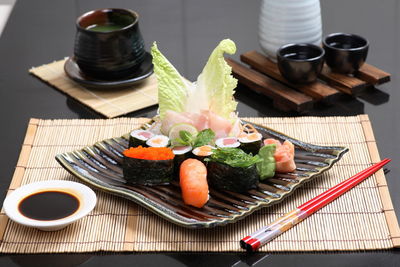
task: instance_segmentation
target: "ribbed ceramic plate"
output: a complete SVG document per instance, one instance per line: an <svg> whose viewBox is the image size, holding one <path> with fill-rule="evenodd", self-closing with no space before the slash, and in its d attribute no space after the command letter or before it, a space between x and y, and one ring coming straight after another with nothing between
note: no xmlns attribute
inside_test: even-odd
<svg viewBox="0 0 400 267"><path fill-rule="evenodd" d="M296 146L295 159L297 169L292 173L277 174L272 178L260 183L257 189L251 190L244 194L235 193L227 191L217 191L210 188L210 201L201 209L185 205L182 200L178 182L169 185L161 186L132 186L125 183L122 172L122 151L128 147L128 135L104 140L90 146L84 147L83 149L57 155L56 159L65 169L83 181L97 188L118 196L131 200L172 222L185 227L198 228L204 228L224 225L228 223L232 223L247 216L259 208L271 206L281 201L304 183L326 171L349 150L344 147L319 146L302 142L265 127L254 125L265 138L271 137L281 140L289 140Z"/></svg>

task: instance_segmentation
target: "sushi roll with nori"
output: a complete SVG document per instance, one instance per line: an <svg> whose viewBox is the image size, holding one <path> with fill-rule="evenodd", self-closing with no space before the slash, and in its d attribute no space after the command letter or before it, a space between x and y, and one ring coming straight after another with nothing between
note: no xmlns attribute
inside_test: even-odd
<svg viewBox="0 0 400 267"><path fill-rule="evenodd" d="M195 158L203 162L204 162L204 159L210 156L213 152L212 152L215 147L208 145L203 145L205 146L196 147L196 148L192 150L192 154L194 155L194 159Z"/></svg>
<svg viewBox="0 0 400 267"><path fill-rule="evenodd" d="M258 155L254 156L246 153L242 150L238 148L218 148L212 152L214 152L210 157L204 160L208 161L207 170L208 175L207 177L210 187L220 190L227 190L240 193L247 192L248 190L256 188L260 177L256 167L256 163L263 161Z"/></svg>
<svg viewBox="0 0 400 267"><path fill-rule="evenodd" d="M175 174L179 175L179 169L182 162L188 158L190 158L192 155L191 150L192 152L192 147L190 146L176 146L178 147L174 147L172 150L175 156L174 159L174 164Z"/></svg>
<svg viewBox="0 0 400 267"><path fill-rule="evenodd" d="M252 153L253 155L257 155L262 145L262 136L260 133L256 132L254 133L245 133L241 135L240 135L238 139L240 143L240 147L244 152L248 153Z"/></svg>
<svg viewBox="0 0 400 267"><path fill-rule="evenodd" d="M168 137L163 135L155 135L146 141L146 145L150 147L166 147L169 145L170 141Z"/></svg>
<svg viewBox="0 0 400 267"><path fill-rule="evenodd" d="M224 138L220 138L215 141L216 146L219 147L223 148L226 147L231 147L236 148L240 146L240 144L237 139L236 137L226 137Z"/></svg>
<svg viewBox="0 0 400 267"><path fill-rule="evenodd" d="M160 147L147 147L137 146L139 147L126 149L123 153L124 155L122 167L123 169L123 175L126 181L131 184L148 185L168 184L173 179L174 165L174 154L170 148Z"/></svg>
<svg viewBox="0 0 400 267"><path fill-rule="evenodd" d="M138 129L139 130L134 130L130 133L129 140L129 147L145 146L147 140L154 136L155 135L151 132L146 130L142 130Z"/></svg>

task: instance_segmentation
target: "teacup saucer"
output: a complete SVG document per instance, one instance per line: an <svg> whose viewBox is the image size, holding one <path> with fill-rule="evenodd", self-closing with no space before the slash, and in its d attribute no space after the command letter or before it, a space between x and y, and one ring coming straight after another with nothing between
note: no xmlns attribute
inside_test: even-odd
<svg viewBox="0 0 400 267"><path fill-rule="evenodd" d="M143 62L137 70L128 77L122 79L114 80L101 80L90 77L82 72L76 62L74 57L69 57L66 61L64 66L64 70L68 77L83 86L94 89L111 89L131 86L142 81L152 75L153 71L152 58L150 54L147 51Z"/></svg>

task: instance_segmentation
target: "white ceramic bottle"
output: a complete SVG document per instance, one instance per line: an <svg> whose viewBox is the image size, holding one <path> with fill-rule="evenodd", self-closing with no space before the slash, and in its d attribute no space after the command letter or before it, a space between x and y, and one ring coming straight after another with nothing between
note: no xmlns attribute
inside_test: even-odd
<svg viewBox="0 0 400 267"><path fill-rule="evenodd" d="M319 0L262 0L259 18L259 40L261 48L263 51L271 60L276 61L276 52L282 45L290 43L310 43L320 45L322 36L322 29L320 5Z"/></svg>

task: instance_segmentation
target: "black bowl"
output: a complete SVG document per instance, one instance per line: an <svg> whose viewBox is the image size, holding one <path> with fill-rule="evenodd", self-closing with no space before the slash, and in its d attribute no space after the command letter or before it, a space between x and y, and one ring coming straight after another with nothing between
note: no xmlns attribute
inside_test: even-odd
<svg viewBox="0 0 400 267"><path fill-rule="evenodd" d="M114 8L107 8L88 12L78 18L76 24L77 33L75 38L74 55L77 63L81 71L91 77L102 80L108 80L123 79L131 75L140 65L143 61L146 55L144 47L144 42L139 27L139 17L137 13L131 10Z"/></svg>
<svg viewBox="0 0 400 267"><path fill-rule="evenodd" d="M338 33L334 33L327 36L323 41L323 45L326 54L325 58L327 64L333 71L346 74L350 74L356 72L364 63L366 59L368 52L369 45L368 41L364 38L360 36L354 34Z"/></svg>
<svg viewBox="0 0 400 267"><path fill-rule="evenodd" d="M315 81L323 66L324 60L324 51L321 47L311 44L288 44L281 47L277 52L278 67L281 73L289 82L296 83L309 83Z"/></svg>

